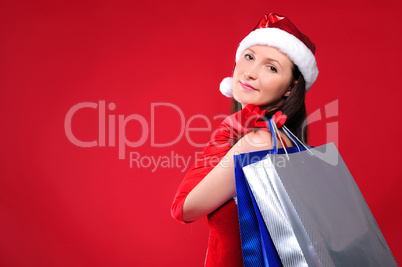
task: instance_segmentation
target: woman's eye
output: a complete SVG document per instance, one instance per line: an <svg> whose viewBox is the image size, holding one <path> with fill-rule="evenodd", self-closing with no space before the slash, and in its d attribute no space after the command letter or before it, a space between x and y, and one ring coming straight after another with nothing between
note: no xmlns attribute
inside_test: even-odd
<svg viewBox="0 0 402 267"><path fill-rule="evenodd" d="M244 57L248 60L252 60L254 57L253 56L249 54L245 54L245 56Z"/></svg>
<svg viewBox="0 0 402 267"><path fill-rule="evenodd" d="M268 66L268 69L271 71L276 73L277 71L277 69L273 66Z"/></svg>

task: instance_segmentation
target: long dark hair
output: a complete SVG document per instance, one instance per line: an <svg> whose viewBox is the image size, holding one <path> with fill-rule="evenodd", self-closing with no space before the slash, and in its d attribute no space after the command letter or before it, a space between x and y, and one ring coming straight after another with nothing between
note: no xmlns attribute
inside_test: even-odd
<svg viewBox="0 0 402 267"><path fill-rule="evenodd" d="M305 103L305 81L303 76L296 65L294 65L293 72L293 80L292 82L294 85L290 92L289 96L285 97L284 95L284 100L281 105L266 113L266 118L272 117L274 113L280 110L283 114L287 115L285 126L303 142L307 145L307 117ZM233 98L232 105L232 113L238 112L242 108L240 103Z"/></svg>

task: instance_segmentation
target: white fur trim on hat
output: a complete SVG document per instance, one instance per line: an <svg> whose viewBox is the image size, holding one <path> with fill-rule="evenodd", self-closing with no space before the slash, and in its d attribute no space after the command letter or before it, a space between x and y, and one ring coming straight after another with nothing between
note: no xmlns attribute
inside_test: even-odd
<svg viewBox="0 0 402 267"><path fill-rule="evenodd" d="M318 74L318 70L314 54L312 52L303 42L293 35L277 28L261 28L253 31L241 41L236 53L236 63L244 51L245 50L254 45L268 45L279 49L283 53L287 55L299 69L303 76L306 82L306 92L310 88L317 78Z"/></svg>
<svg viewBox="0 0 402 267"><path fill-rule="evenodd" d="M220 89L221 93L227 97L232 98L233 96L232 88L232 84L233 80L232 77L225 77L220 84Z"/></svg>

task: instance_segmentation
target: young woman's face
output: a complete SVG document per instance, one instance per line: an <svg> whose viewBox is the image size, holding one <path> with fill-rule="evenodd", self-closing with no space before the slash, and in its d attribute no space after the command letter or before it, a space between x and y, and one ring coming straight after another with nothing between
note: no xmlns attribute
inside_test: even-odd
<svg viewBox="0 0 402 267"><path fill-rule="evenodd" d="M255 45L245 50L238 61L235 67L233 77L233 94L235 99L244 106L251 104L262 107L268 110L280 105L283 101L285 96L289 95L292 84L293 76L292 77L293 62L284 54L275 48L263 45Z"/></svg>

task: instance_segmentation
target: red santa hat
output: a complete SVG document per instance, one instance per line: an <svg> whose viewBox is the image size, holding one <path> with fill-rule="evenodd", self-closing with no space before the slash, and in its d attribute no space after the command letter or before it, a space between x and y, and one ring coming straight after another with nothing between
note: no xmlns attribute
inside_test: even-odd
<svg viewBox="0 0 402 267"><path fill-rule="evenodd" d="M287 55L299 69L305 80L306 84L306 90L307 92L317 78L318 74L318 70L314 54L315 54L315 45L307 36L300 32L292 22L286 17L273 13L269 13L259 22L252 32L241 41L237 49L235 61L237 62L244 50L254 45L265 45L277 48L283 53ZM232 77L224 78L220 85L220 90L226 97L232 97Z"/></svg>

